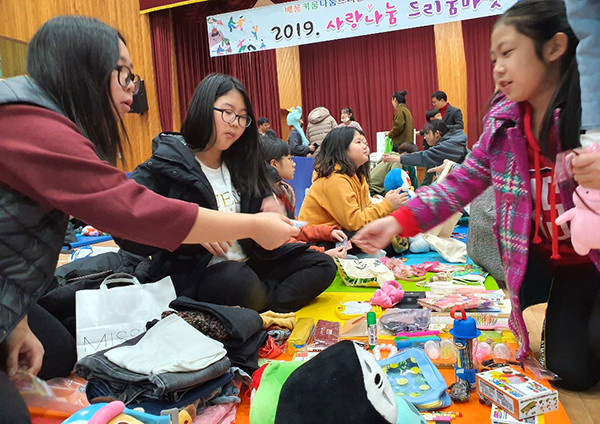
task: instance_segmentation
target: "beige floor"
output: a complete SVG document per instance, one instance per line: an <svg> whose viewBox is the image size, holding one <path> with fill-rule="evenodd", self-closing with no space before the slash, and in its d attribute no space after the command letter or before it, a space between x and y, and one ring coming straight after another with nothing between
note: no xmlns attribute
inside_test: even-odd
<svg viewBox="0 0 600 424"><path fill-rule="evenodd" d="M590 391L582 393L559 389L559 399L563 405L573 424L585 424L596 423L600 424L600 386ZM539 352L541 332L546 306L546 303L528 308L525 312L524 316L529 330L532 349L535 353Z"/></svg>

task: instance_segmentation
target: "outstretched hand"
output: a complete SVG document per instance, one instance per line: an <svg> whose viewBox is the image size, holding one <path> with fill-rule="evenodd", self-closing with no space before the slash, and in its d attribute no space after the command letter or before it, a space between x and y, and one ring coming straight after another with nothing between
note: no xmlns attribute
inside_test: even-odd
<svg viewBox="0 0 600 424"><path fill-rule="evenodd" d="M390 216L373 221L358 231L351 240L357 246L363 251L370 254L374 254L388 245L394 236L403 230L396 219Z"/></svg>
<svg viewBox="0 0 600 424"><path fill-rule="evenodd" d="M300 234L300 229L292 225L289 219L285 216L279 213L267 212L262 212L254 215L255 223L254 229L255 233L252 237L259 245L268 250L272 250L280 246L286 242L292 237L296 237Z"/></svg>

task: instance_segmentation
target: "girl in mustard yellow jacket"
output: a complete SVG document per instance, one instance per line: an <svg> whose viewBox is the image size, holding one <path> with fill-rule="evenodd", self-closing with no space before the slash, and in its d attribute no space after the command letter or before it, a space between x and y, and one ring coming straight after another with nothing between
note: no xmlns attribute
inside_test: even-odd
<svg viewBox="0 0 600 424"><path fill-rule="evenodd" d="M315 173L313 183L303 202L299 215L299 219L311 225L322 224L337 226L350 233L355 232L371 221L386 216L408 200L407 195L396 190L388 192L383 200L377 204L373 204L369 195L368 179L369 169L369 149L363 132L351 127L333 129L326 137L321 145L321 149L315 160Z"/></svg>

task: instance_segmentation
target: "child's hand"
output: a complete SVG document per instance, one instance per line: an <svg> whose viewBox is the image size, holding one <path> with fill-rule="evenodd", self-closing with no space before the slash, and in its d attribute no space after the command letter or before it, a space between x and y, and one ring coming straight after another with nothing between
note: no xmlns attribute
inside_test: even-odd
<svg viewBox="0 0 600 424"><path fill-rule="evenodd" d="M347 255L347 250L344 246L340 246L333 249L330 249L324 252L326 254L332 257L336 257L340 259L345 259Z"/></svg>
<svg viewBox="0 0 600 424"><path fill-rule="evenodd" d="M19 368L31 374L37 375L41 368L44 353L44 349L41 343L33 333L28 326L27 317L24 317L21 321L6 338L6 354L7 352L6 367L7 373L10 378L14 378Z"/></svg>
<svg viewBox="0 0 600 424"><path fill-rule="evenodd" d="M331 239L334 241L342 242L347 239L347 235L341 230L337 229L333 229L331 235Z"/></svg>
<svg viewBox="0 0 600 424"><path fill-rule="evenodd" d="M396 190L391 190L386 193L385 198L392 206L394 210L405 204L409 200L408 193L403 192L399 189L394 189Z"/></svg>
<svg viewBox="0 0 600 424"><path fill-rule="evenodd" d="M371 222L358 231L351 240L356 245L363 251L370 254L374 254L389 244L394 236L402 231L402 229L397 220L393 216L389 216Z"/></svg>
<svg viewBox="0 0 600 424"><path fill-rule="evenodd" d="M583 187L594 189L600 189L600 152L595 152L591 153L582 153L572 159L571 164L572 169L575 180Z"/></svg>
<svg viewBox="0 0 600 424"><path fill-rule="evenodd" d="M211 255L219 257L226 257L227 252L232 245L232 242L222 242L200 243Z"/></svg>

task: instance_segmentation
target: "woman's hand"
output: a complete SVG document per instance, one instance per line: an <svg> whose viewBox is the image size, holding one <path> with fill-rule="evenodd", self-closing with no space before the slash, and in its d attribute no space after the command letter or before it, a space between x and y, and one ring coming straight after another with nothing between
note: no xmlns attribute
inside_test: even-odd
<svg viewBox="0 0 600 424"><path fill-rule="evenodd" d="M400 156L402 155L396 154L391 154L387 153L382 156L382 161L388 163L399 163L400 161Z"/></svg>
<svg viewBox="0 0 600 424"><path fill-rule="evenodd" d="M293 226L288 218L282 214L269 212L261 212L253 215L255 223L253 228L254 232L251 238L264 248L268 250L272 250L282 245L292 237L296 237L300 234L300 229Z"/></svg>
<svg viewBox="0 0 600 424"><path fill-rule="evenodd" d="M341 230L337 229L333 229L331 233L331 239L334 241L342 242L347 239L347 235Z"/></svg>
<svg viewBox="0 0 600 424"><path fill-rule="evenodd" d="M232 246L232 242L226 241L222 242L200 243L211 255L219 257L226 257L226 254L231 246Z"/></svg>
<svg viewBox="0 0 600 424"><path fill-rule="evenodd" d="M385 198L392 206L394 210L405 204L409 199L407 192L402 192L401 189L394 189L396 190L391 190L386 193Z"/></svg>
<svg viewBox="0 0 600 424"><path fill-rule="evenodd" d="M283 215L286 215L285 207L281 204L277 198L274 195L264 198L261 207L261 212L270 212L279 213Z"/></svg>
<svg viewBox="0 0 600 424"><path fill-rule="evenodd" d="M370 254L374 254L388 245L394 236L402 231L402 229L398 222L394 217L389 216L371 222L358 231L351 240L357 246L363 251Z"/></svg>
<svg viewBox="0 0 600 424"><path fill-rule="evenodd" d="M7 339L7 361L6 368L9 377L14 377L20 368L33 375L37 375L41 368L44 353L44 349L41 343L29 328L27 321L27 316L21 320L21 321L13 330L9 335Z"/></svg>
<svg viewBox="0 0 600 424"><path fill-rule="evenodd" d="M571 164L573 174L575 179L581 186L592 189L600 189L600 152L595 152L591 153L582 153L572 159Z"/></svg>
<svg viewBox="0 0 600 424"><path fill-rule="evenodd" d="M340 259L345 259L347 255L347 250L344 246L340 246L333 249L330 249L324 252L326 254L332 257L336 257Z"/></svg>

